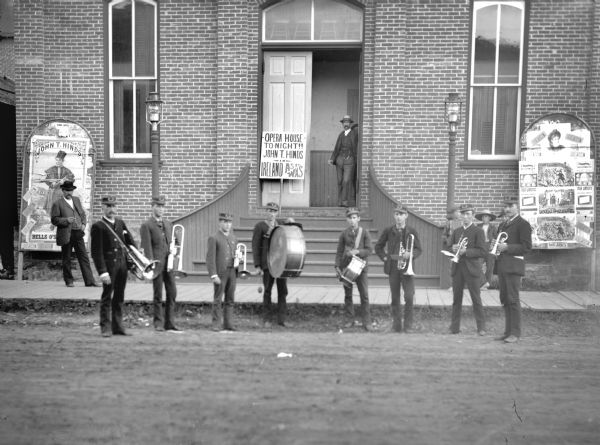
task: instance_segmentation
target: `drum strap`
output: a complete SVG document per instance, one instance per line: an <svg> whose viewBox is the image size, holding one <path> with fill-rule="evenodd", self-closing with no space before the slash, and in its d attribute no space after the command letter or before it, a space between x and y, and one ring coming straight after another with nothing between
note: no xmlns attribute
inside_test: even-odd
<svg viewBox="0 0 600 445"><path fill-rule="evenodd" d="M355 242L354 249L358 250L359 248L361 238L362 234L362 227L359 227L358 233L356 237Z"/></svg>

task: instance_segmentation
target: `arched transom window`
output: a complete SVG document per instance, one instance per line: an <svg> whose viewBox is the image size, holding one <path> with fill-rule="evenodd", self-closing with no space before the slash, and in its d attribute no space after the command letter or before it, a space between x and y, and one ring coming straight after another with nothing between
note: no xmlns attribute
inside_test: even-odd
<svg viewBox="0 0 600 445"><path fill-rule="evenodd" d="M361 8L344 0L284 0L264 10L262 37L263 42L305 41L334 42L362 42L363 28L363 16Z"/></svg>

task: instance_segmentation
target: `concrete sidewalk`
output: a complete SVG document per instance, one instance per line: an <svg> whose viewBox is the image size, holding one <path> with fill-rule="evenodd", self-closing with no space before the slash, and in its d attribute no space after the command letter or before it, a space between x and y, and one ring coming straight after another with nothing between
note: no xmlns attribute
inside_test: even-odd
<svg viewBox="0 0 600 445"><path fill-rule="evenodd" d="M72 288L67 288L62 281L17 281L1 280L0 285L0 298L7 299L100 300L101 288L85 287L80 281ZM552 292L524 291L520 293L523 308L544 311L578 311L600 307L600 294L588 291L558 291ZM293 279L288 279L288 303L313 304L343 304L344 296L342 285L295 285ZM177 301L196 303L212 301L213 287L211 283L180 283L178 287ZM448 307L452 306L452 293L447 290L428 288L417 288L415 294L415 306ZM241 303L262 303L262 294L258 292L258 280L252 279L248 281L238 280L235 301ZM128 282L126 289L125 301L142 302L152 302L152 283L136 282ZM369 298L372 305L389 305L391 301L389 287L369 287ZM498 290L482 290L481 295L484 307L500 307ZM464 305L468 307L471 303L468 291L465 291ZM358 290L354 287L355 301L358 301ZM276 288L274 290L274 301L276 301Z"/></svg>

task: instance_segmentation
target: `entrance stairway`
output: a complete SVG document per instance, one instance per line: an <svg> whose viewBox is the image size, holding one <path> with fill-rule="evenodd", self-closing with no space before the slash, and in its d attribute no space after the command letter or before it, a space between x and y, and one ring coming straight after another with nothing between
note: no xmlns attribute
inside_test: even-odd
<svg viewBox="0 0 600 445"><path fill-rule="evenodd" d="M302 224L306 248L305 262L300 276L288 280L289 284L299 285L334 284L338 283L334 269L335 256L340 232L348 226L343 216L326 216L320 217L310 216L294 217L296 222ZM369 231L373 244L373 253L369 258L369 286L388 286L388 279L383 270L383 263L374 252L374 247L379 235L379 230L373 227L373 219L363 216L360 223L363 228ZM255 224L263 219L259 217L240 217L240 225L233 228L239 243L246 244L247 249L248 271L255 272L252 251L252 235ZM208 280L208 275L205 258L198 258L193 261L194 272L182 281L189 282ZM439 279L416 275L416 287L428 287L439 286Z"/></svg>

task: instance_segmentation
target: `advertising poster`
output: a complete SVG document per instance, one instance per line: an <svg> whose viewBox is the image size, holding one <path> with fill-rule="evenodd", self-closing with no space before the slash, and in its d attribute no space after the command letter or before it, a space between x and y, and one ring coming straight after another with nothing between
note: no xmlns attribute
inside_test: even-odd
<svg viewBox="0 0 600 445"><path fill-rule="evenodd" d="M49 251L60 251L60 247L56 245L56 227L51 224L51 209L54 201L63 197L60 185L66 181L73 181L77 188L73 195L79 197L88 219L88 224L91 219L91 187L93 183L93 169L92 144L88 133L81 127L73 122L61 121L51 121L43 124L36 129L29 138L24 159L23 191L21 211L20 250ZM89 223L85 228L85 242L89 240Z"/></svg>
<svg viewBox="0 0 600 445"><path fill-rule="evenodd" d="M595 211L594 192L595 163L591 132L588 126L577 117L566 114L552 114L539 119L525 130L521 139L521 158L519 164L519 184L521 215L529 221L532 227L532 239L533 249L566 249L582 247L592 247L593 239L592 234Z"/></svg>
<svg viewBox="0 0 600 445"><path fill-rule="evenodd" d="M302 132L273 132L265 131L262 136L259 175L260 179L281 179L300 180L304 179L305 171L306 147L306 135Z"/></svg>

